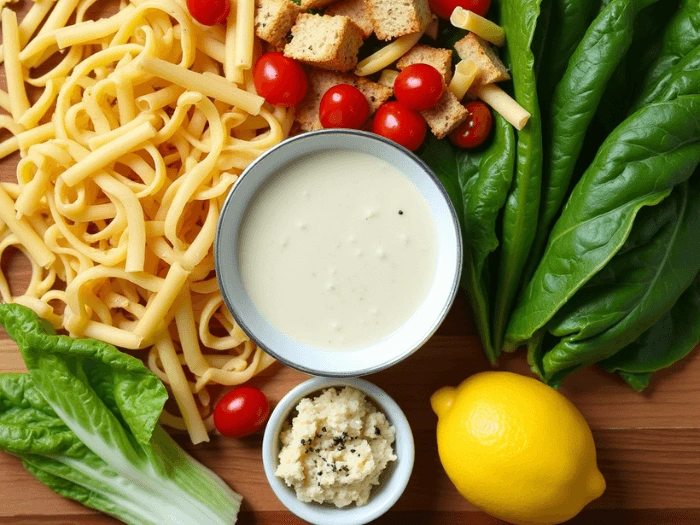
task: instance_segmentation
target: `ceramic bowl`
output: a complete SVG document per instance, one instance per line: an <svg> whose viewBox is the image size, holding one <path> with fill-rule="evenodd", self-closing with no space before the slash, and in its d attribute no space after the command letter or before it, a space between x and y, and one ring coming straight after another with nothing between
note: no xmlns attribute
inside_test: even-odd
<svg viewBox="0 0 700 525"><path fill-rule="evenodd" d="M316 376L349 377L370 374L391 366L409 356L424 344L437 329L447 313L457 292L462 264L462 243L460 229L454 208L443 186L425 163L409 151L391 141L370 133L352 130L331 129L308 133L291 138L270 149L247 168L235 185L222 208L215 243L215 260L217 277L222 294L227 306L243 330L258 346L286 365ZM378 342L356 349L337 351L316 347L296 341L272 325L259 311L246 291L241 276L237 251L239 230L251 199L263 184L287 165L303 156L337 149L361 152L374 155L390 163L415 185L428 204L435 222L437 234L437 266L434 280L423 302L411 318L398 330Z"/></svg>
<svg viewBox="0 0 700 525"><path fill-rule="evenodd" d="M263 438L262 453L265 474L276 496L292 513L314 525L362 525L376 519L388 511L396 502L405 490L413 469L415 449L411 428L403 412L396 402L384 391L366 380L355 378L313 378L297 386L281 399L273 411L267 424ZM339 388L349 386L361 391L383 413L396 430L396 435L393 447L397 460L389 463L386 469L382 472L379 485L373 487L368 504L359 507L353 504L339 509L332 504L305 503L297 499L294 489L286 485L284 480L273 475L279 463L278 457L282 445L279 436L284 424L291 419L300 400L311 395L318 395L325 389L333 387Z"/></svg>

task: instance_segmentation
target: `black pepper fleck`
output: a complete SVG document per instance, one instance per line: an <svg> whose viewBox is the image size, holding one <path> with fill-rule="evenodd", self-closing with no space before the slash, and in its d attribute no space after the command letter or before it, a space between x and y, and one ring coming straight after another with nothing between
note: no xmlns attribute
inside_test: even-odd
<svg viewBox="0 0 700 525"><path fill-rule="evenodd" d="M323 428L322 426L322 431L325 432L327 431L325 425Z"/></svg>
<svg viewBox="0 0 700 525"><path fill-rule="evenodd" d="M301 440L301 444L303 445L306 444L306 440L302 438Z"/></svg>
<svg viewBox="0 0 700 525"><path fill-rule="evenodd" d="M351 453L355 453L356 451L354 448L350 450Z"/></svg>
<svg viewBox="0 0 700 525"><path fill-rule="evenodd" d="M380 429L377 427L375 427L375 434L377 435L381 435Z"/></svg>
<svg viewBox="0 0 700 525"><path fill-rule="evenodd" d="M398 213L399 215L403 215L405 213L401 210L399 210Z"/></svg>

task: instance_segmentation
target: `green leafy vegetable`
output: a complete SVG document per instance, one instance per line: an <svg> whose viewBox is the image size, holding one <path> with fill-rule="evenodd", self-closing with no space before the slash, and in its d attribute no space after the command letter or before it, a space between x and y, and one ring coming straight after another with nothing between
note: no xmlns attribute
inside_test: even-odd
<svg viewBox="0 0 700 525"><path fill-rule="evenodd" d="M691 94L700 92L700 44L696 48L689 53L676 64L665 72L650 89L640 95L638 103L641 106L647 105L656 101L668 101L685 94Z"/></svg>
<svg viewBox="0 0 700 525"><path fill-rule="evenodd" d="M535 235L540 201L542 162L542 137L536 80L534 71L535 61L531 47L540 10L540 0L502 0L500 7L500 20L507 36L507 59L511 68L515 98L532 116L527 125L517 133L516 168L513 183L504 208L502 241L493 319L493 345L497 355L501 351L504 332L515 297L519 290L522 272Z"/></svg>
<svg viewBox="0 0 700 525"><path fill-rule="evenodd" d="M527 344L529 362L545 381L557 387L570 372L602 360L608 369L620 360L626 365L613 368L635 389L645 388L654 370L683 356L693 345L696 324L685 322L685 332L678 328L676 302L691 312L692 287L679 299L697 273L697 249L689 232L697 226L697 175L691 176L700 161L700 3L695 0L497 0L490 11L506 32L505 63L512 73L514 98L533 115L526 127L513 138L504 122L498 121L493 142L485 151L460 153L444 142L429 139L421 155L439 175L456 207L465 239L465 260L462 285L468 293L487 356L493 364L501 352ZM441 23L439 45L449 47L465 34ZM652 342L670 323L673 327L673 342L661 347Z"/></svg>
<svg viewBox="0 0 700 525"><path fill-rule="evenodd" d="M700 44L700 3L696 0L682 0L680 7L665 29L662 46L659 55L649 69L643 82L642 93L648 92L654 88L665 73ZM641 100L635 104L633 110L639 109L644 104Z"/></svg>
<svg viewBox="0 0 700 525"><path fill-rule="evenodd" d="M32 311L19 305L1 304L0 323L17 342L30 375L0 374L0 449L20 457L27 468L38 479L60 494L134 525L195 524L231 524L235 522L241 499L214 474L185 453L157 424L167 393L161 382L138 360L105 343L89 339L78 340L56 335L49 324L37 318Z"/></svg>
<svg viewBox="0 0 700 525"><path fill-rule="evenodd" d="M538 69L539 98L543 110L548 107L555 87L560 81L575 50L598 11L598 5L597 1L565 0L551 0L549 29L543 46L542 59L542 64Z"/></svg>
<svg viewBox="0 0 700 525"><path fill-rule="evenodd" d="M618 372L635 390L641 390L647 386L652 372L668 367L687 356L700 342L700 274L697 275L693 283L683 294L675 305L655 324L635 341L613 356L601 362L602 367L611 372Z"/></svg>
<svg viewBox="0 0 700 525"><path fill-rule="evenodd" d="M601 145L605 137L613 131L629 114L635 95L639 90L649 67L657 57L663 42L664 29L678 8L679 0L661 0L645 8L637 15L633 28L633 39L626 54L609 80L592 124L589 128L588 140L597 138L595 145L596 149ZM584 168L591 163L591 157Z"/></svg>
<svg viewBox="0 0 700 525"><path fill-rule="evenodd" d="M491 343L490 304L490 292L491 288L488 260L498 247L497 220L512 181L514 165L515 141L512 127L500 116L496 114L494 137L487 149L477 153L456 150L446 141L429 138L422 156L438 175L455 205L465 240L465 252L462 285L466 290L471 302L485 351L490 360L495 363L497 356Z"/></svg>
<svg viewBox="0 0 700 525"><path fill-rule="evenodd" d="M639 214L626 244L613 259L565 304L548 324L549 341L557 341L550 349L546 339L542 348L543 355L532 358L544 380L557 386L563 377L573 371L611 356L634 340L669 310L700 271L700 259L693 241L700 229L700 184L691 186L686 182L675 189L670 197L657 206L644 209Z"/></svg>
<svg viewBox="0 0 700 525"><path fill-rule="evenodd" d="M632 42L635 21L640 11L655 0L613 0L598 16L589 28L572 56L567 69L556 88L548 117L549 141L545 162L543 194L536 238L531 254L530 268L539 259L549 234L549 230L561 207L569 188L586 132L595 114L609 80L620 64ZM531 270L525 276L530 277Z"/></svg>
<svg viewBox="0 0 700 525"><path fill-rule="evenodd" d="M576 186L551 233L547 247L532 279L522 295L508 327L507 341L511 348L529 340L539 330L545 326L576 292L610 261L627 239L637 212L644 206L657 204L669 195L674 186L688 179L700 160L700 95L685 95L670 101L647 106L628 118L605 141L593 163Z"/></svg>

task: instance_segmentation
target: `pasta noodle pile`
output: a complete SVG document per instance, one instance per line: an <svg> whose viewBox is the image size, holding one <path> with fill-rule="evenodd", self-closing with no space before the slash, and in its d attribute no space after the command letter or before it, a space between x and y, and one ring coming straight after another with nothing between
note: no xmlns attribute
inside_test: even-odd
<svg viewBox="0 0 700 525"><path fill-rule="evenodd" d="M293 111L267 105L255 92L250 69L254 55L253 0L239 0L226 26L206 28L192 21L183 0L132 0L111 17L90 21L85 14L96 0L36 0L20 24L11 8L2 9L3 58L8 91L0 90L0 104L10 115L0 115L0 125L13 135L0 144L0 159L18 151L17 182L0 184L0 254L12 245L30 260L33 274L27 291L13 297L5 275L0 273L0 291L3 301L23 304L76 337L93 337L126 349L147 351L149 367L168 385L181 415L163 412L162 423L188 431L193 442L207 441L211 423L210 385L239 385L274 362L248 339L224 306L214 273L213 243L221 205L241 172L259 155L288 136L294 118ZM42 91L36 102L30 105L26 84Z"/></svg>

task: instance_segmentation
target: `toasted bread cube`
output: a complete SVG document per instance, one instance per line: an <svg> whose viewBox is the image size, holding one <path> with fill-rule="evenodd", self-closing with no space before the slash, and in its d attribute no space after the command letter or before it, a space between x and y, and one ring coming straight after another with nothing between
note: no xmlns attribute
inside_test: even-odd
<svg viewBox="0 0 700 525"><path fill-rule="evenodd" d="M368 8L365 0L342 0L328 7L323 14L334 16L347 16L362 30L363 38L367 38L374 32L372 21L370 17Z"/></svg>
<svg viewBox="0 0 700 525"><path fill-rule="evenodd" d="M416 45L398 61L396 65L399 70L402 70L409 66L417 63L421 63L430 65L443 75L444 83L448 85L452 77L452 51L447 49L437 48L424 45Z"/></svg>
<svg viewBox="0 0 700 525"><path fill-rule="evenodd" d="M311 9L315 10L319 10L324 8L330 4L336 1L334 0L300 0L300 6L303 11L306 11Z"/></svg>
<svg viewBox="0 0 700 525"><path fill-rule="evenodd" d="M376 36L381 40L387 40L405 35L424 31L433 18L427 0L366 0Z"/></svg>
<svg viewBox="0 0 700 525"><path fill-rule="evenodd" d="M489 43L472 33L468 33L465 37L458 41L454 46L458 53L461 59L468 59L475 62L479 71L474 85L480 85L509 80L510 76L507 69Z"/></svg>
<svg viewBox="0 0 700 525"><path fill-rule="evenodd" d="M452 92L446 89L437 104L433 108L420 112L433 133L437 138L441 139L445 137L464 121L468 117L468 112L464 106L459 102Z"/></svg>
<svg viewBox="0 0 700 525"><path fill-rule="evenodd" d="M295 59L314 67L343 72L351 70L355 67L358 61L358 52L363 42L361 30L349 17L305 14L301 14L297 18L296 23L292 29L292 41L285 46L284 51L285 56Z"/></svg>
<svg viewBox="0 0 700 525"><path fill-rule="evenodd" d="M269 43L278 48L283 47L287 44L287 37L295 23L297 17L302 10L298 5L288 0L255 0L255 33L257 37Z"/></svg>
<svg viewBox="0 0 700 525"><path fill-rule="evenodd" d="M365 78L350 74L346 74L317 70L310 70L308 77L309 84L306 98L297 106L296 119L303 131L309 131L322 129L319 117L319 110L322 97L331 87L341 84L351 85L359 89L365 96L369 104L370 114L374 113L382 104L392 96L393 90L380 85Z"/></svg>

